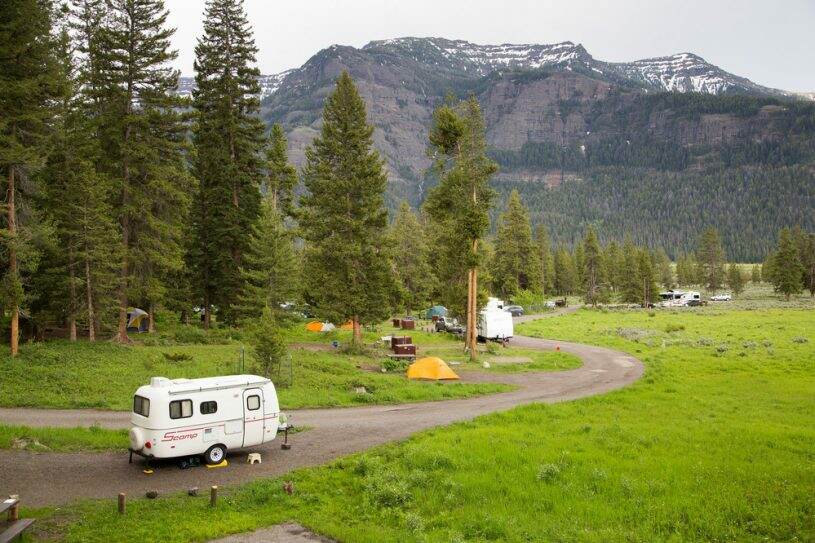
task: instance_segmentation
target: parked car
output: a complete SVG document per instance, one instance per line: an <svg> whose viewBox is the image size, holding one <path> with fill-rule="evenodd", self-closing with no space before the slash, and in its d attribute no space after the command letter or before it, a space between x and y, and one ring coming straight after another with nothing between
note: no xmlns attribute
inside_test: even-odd
<svg viewBox="0 0 815 543"><path fill-rule="evenodd" d="M544 306L547 308L549 308L554 309L556 306L556 302L553 300L549 300L545 302Z"/></svg>
<svg viewBox="0 0 815 543"><path fill-rule="evenodd" d="M455 334L462 334L464 331L464 327L460 325L457 319L450 317L442 316L437 318L435 322L435 330L438 332L447 332Z"/></svg>
<svg viewBox="0 0 815 543"><path fill-rule="evenodd" d="M509 312L510 312L513 317L518 317L524 315L524 309L522 306L518 305L511 305L509 306L505 306L504 309Z"/></svg>
<svg viewBox="0 0 815 543"><path fill-rule="evenodd" d="M721 294L715 295L710 298L711 301L731 301L732 298L730 294L724 293L726 294Z"/></svg>

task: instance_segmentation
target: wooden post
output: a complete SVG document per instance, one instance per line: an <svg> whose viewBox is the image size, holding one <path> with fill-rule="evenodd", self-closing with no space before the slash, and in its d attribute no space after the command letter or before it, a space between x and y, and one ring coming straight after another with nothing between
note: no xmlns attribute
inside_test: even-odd
<svg viewBox="0 0 815 543"><path fill-rule="evenodd" d="M119 493L118 496L118 513L121 514L125 514L126 510L126 494L124 493Z"/></svg>
<svg viewBox="0 0 815 543"><path fill-rule="evenodd" d="M217 485L213 485L211 488L210 505L211 507L215 507L217 503L217 499L218 487Z"/></svg>
<svg viewBox="0 0 815 543"><path fill-rule="evenodd" d="M8 512L8 523L12 523L16 522L19 518L19 502L15 502L11 507Z"/></svg>

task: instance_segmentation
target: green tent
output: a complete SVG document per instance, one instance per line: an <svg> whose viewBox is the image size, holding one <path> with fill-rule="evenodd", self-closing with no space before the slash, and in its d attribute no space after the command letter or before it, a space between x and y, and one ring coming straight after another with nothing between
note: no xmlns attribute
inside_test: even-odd
<svg viewBox="0 0 815 543"><path fill-rule="evenodd" d="M431 319L434 317L439 317L446 316L448 311L446 307L439 305L437 305L432 307L426 311L426 318Z"/></svg>

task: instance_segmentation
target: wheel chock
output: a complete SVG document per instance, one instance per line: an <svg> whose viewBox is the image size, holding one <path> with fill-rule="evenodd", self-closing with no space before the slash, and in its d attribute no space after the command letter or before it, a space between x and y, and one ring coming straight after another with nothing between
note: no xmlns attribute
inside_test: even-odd
<svg viewBox="0 0 815 543"><path fill-rule="evenodd" d="M216 468L227 467L228 463L226 459L224 459L224 460L217 464L206 464L207 469L208 468Z"/></svg>

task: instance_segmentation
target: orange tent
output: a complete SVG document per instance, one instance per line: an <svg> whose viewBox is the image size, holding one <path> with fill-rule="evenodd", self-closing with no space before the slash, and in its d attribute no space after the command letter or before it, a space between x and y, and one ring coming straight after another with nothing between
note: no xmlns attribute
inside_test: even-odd
<svg viewBox="0 0 815 543"><path fill-rule="evenodd" d="M335 326L332 324L327 322L325 323L317 321L313 321L306 324L306 330L313 332L325 332L330 331L335 329Z"/></svg>
<svg viewBox="0 0 815 543"><path fill-rule="evenodd" d="M348 321L340 326L339 329L342 330L353 330L353 321Z"/></svg>
<svg viewBox="0 0 815 543"><path fill-rule="evenodd" d="M416 361L407 368L407 378L412 379L445 380L458 380L459 376L451 370L449 366L441 359L437 357L426 357Z"/></svg>

